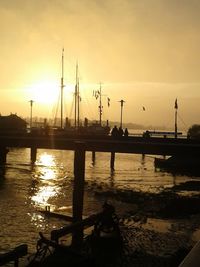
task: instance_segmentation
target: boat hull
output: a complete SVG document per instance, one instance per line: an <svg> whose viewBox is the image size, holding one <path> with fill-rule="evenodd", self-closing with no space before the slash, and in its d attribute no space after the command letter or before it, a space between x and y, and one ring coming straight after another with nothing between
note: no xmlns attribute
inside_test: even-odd
<svg viewBox="0 0 200 267"><path fill-rule="evenodd" d="M166 159L160 158L155 158L154 163L155 168L157 168L173 172L186 173L188 173L200 175L200 167L199 169L200 163L200 159L199 157L187 156L181 156L177 157L173 156L171 157Z"/></svg>

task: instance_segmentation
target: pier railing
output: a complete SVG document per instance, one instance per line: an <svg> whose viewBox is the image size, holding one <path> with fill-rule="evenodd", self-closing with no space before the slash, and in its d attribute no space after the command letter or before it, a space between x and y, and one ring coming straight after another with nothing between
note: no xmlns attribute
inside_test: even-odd
<svg viewBox="0 0 200 267"><path fill-rule="evenodd" d="M179 266L180 267L199 267L200 265L200 240L191 250L181 263Z"/></svg>
<svg viewBox="0 0 200 267"><path fill-rule="evenodd" d="M23 245L18 246L12 250L3 254L0 254L0 266L2 266L8 263L13 261L14 263L14 267L18 267L19 263L19 258L20 258L27 255L28 251L28 248L26 244L21 244Z"/></svg>

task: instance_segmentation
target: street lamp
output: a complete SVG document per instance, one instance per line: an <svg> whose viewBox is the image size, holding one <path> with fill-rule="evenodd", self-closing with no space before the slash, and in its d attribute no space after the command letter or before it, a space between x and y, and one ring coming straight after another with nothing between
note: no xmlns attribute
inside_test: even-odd
<svg viewBox="0 0 200 267"><path fill-rule="evenodd" d="M32 114L33 102L35 101L31 100L29 101L30 103L30 130L32 127Z"/></svg>
<svg viewBox="0 0 200 267"><path fill-rule="evenodd" d="M120 104L121 108L121 113L120 122L120 126L122 129L122 120L123 108L123 104L126 102L123 100L121 100L119 101L121 105Z"/></svg>

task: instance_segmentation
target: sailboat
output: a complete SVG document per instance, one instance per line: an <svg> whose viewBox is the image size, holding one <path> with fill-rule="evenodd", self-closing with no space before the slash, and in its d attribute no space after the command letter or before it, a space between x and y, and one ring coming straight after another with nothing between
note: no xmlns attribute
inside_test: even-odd
<svg viewBox="0 0 200 267"><path fill-rule="evenodd" d="M102 108L103 110L102 101L102 94L101 83L97 94L99 99L99 120L94 123L90 124L88 119L86 117L82 126L80 119L80 100L79 79L79 75L78 62L76 65L76 79L74 95L75 104L74 109L74 126L72 126L69 119L67 117L65 120L65 124L64 126L63 119L63 94L65 85L64 84L64 48L62 51L62 69L61 82L60 89L61 87L60 98L60 112L61 110L60 118L61 116L60 122L60 126L55 132L54 130L54 134L58 133L64 135L108 135L110 131L110 128L108 124L108 120L105 126L102 125Z"/></svg>

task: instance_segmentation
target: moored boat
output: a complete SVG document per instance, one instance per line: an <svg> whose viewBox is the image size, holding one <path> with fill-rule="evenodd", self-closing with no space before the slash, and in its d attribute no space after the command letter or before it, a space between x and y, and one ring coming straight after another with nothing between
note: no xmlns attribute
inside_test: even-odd
<svg viewBox="0 0 200 267"><path fill-rule="evenodd" d="M173 172L185 173L185 172L189 173L200 174L200 167L199 169L200 163L200 158L199 156L189 155L180 155L176 156L172 156L166 159L164 158L155 158L154 163L155 167L161 169L162 169Z"/></svg>

